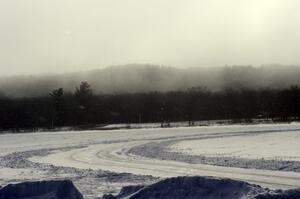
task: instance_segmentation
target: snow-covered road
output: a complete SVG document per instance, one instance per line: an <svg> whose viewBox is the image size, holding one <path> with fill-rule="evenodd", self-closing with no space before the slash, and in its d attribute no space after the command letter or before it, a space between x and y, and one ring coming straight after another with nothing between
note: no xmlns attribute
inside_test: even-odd
<svg viewBox="0 0 300 199"><path fill-rule="evenodd" d="M31 161L43 165L53 165L59 167L73 168L84 170L88 169L96 171L103 170L115 173L129 173L137 175L150 175L161 178L177 176L194 175L224 177L247 181L267 187L286 189L300 186L300 169L299 156L300 146L296 145L300 140L300 124L277 124L275 125L239 125L185 128L159 129L147 129L104 131L66 132L55 133L23 134L16 135L10 134L0 136L0 156L8 155L13 152L24 152L32 150L39 150L52 149L48 154L31 156L27 158ZM268 166L258 168L254 166L267 159L262 165ZM268 167L270 163L281 167ZM61 147L70 147L66 150L60 150ZM203 161L207 155L210 161ZM239 166L241 162L245 162L243 166ZM198 158L199 162L192 160ZM10 179L1 179L5 181Z"/></svg>

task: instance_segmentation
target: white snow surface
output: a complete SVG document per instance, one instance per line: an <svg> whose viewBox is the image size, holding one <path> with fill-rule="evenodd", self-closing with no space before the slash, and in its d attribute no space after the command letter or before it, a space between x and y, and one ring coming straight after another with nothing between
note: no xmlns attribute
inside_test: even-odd
<svg viewBox="0 0 300 199"><path fill-rule="evenodd" d="M191 155L199 155L223 157L234 157L256 159L283 160L287 160L300 161L300 131L290 131L288 132L277 132L273 133L244 136L231 137L217 138L205 140L201 139L197 140L182 141L172 145L171 149L172 151L181 152Z"/></svg>
<svg viewBox="0 0 300 199"><path fill-rule="evenodd" d="M166 153L160 154L160 158L144 156L148 148L143 146L170 142L170 145L166 145L166 149L186 155L187 159L194 155L225 157L239 157L253 159L273 159L277 161L286 160L291 160L298 163L300 154L300 123L289 124L247 125L236 125L203 127L139 129L123 130L91 131L63 132L27 133L19 134L6 134L0 135L0 158L5 157L0 167L0 185L24 180L20 172L26 176L26 180L29 180L31 172L33 180L39 177L43 179L52 178L71 178L86 198L94 198L108 192L117 193L123 185L134 185L142 183L149 184L156 180L143 175L150 175L159 178L182 176L192 176L196 175L231 178L261 185L265 187L285 189L300 187L300 172L232 167L190 163L176 160L176 156L170 160ZM140 154L129 153L135 147L140 147ZM110 171L107 173L95 174L96 171ZM20 157L32 163L24 161L18 161ZM123 173L135 174L133 176L122 174ZM4 160L9 162L8 165Z"/></svg>

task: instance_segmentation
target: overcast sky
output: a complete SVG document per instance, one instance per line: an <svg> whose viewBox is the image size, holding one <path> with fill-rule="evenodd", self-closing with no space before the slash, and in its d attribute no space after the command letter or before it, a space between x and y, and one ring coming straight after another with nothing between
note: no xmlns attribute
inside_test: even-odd
<svg viewBox="0 0 300 199"><path fill-rule="evenodd" d="M276 63L281 64L300 64L300 0L294 0L0 0L0 74L5 75L53 72L57 73L90 69L114 65L133 63L150 63L180 67L213 66L240 64L246 65L251 64L255 65Z"/></svg>

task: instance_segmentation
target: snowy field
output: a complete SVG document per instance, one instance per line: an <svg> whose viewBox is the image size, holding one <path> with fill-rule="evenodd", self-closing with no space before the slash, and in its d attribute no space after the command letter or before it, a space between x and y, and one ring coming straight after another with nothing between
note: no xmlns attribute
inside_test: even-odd
<svg viewBox="0 0 300 199"><path fill-rule="evenodd" d="M168 128L95 131L12 134L0 134L0 185L23 181L49 179L71 179L87 199L99 197L106 193L117 193L122 186L128 185L149 184L167 177L198 175L231 178L261 185L265 187L284 189L300 187L300 124L241 125L179 128Z"/></svg>
<svg viewBox="0 0 300 199"><path fill-rule="evenodd" d="M239 136L229 137L210 139L203 139L183 141L177 143L172 146L172 150L178 152L182 152L186 154L195 155L201 155L213 157L234 157L241 158L258 159L279 160L283 160L300 161L300 149L299 145L300 141L300 131L290 131L288 132L276 132L265 134L260 134L244 136Z"/></svg>

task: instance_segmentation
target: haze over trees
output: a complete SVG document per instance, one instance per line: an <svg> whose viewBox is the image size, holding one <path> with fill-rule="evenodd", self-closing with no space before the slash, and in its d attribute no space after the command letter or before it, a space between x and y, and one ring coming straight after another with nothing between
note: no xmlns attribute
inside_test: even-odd
<svg viewBox="0 0 300 199"><path fill-rule="evenodd" d="M235 66L203 68L187 68L183 69L168 67L164 67L153 65L132 64L132 65L110 67L108 68L82 72L63 74L5 77L0 77L0 95L8 97L34 97L46 95L53 90L59 88L64 88L64 92L73 92L75 85L82 81L86 81L93 86L93 90L94 94L109 94L153 92L184 91L193 87L204 87L211 91L221 91L227 88L238 89L258 89L262 88L279 89L283 89L288 88L292 85L300 85L300 67L294 66L278 66L274 65L270 66L255 67L249 66Z"/></svg>
<svg viewBox="0 0 300 199"><path fill-rule="evenodd" d="M294 66L284 67L274 66L254 67L250 66L246 67L238 66L233 67L181 69L148 65L130 65L132 66L115 67L99 70L78 73L47 76L48 75L1 78L0 97L0 130L11 130L60 127L71 126L75 127L101 125L112 123L122 123L188 121L192 126L194 121L202 120L225 119L250 121L254 118L259 118L279 120L299 120L300 116L300 78L300 68Z"/></svg>

